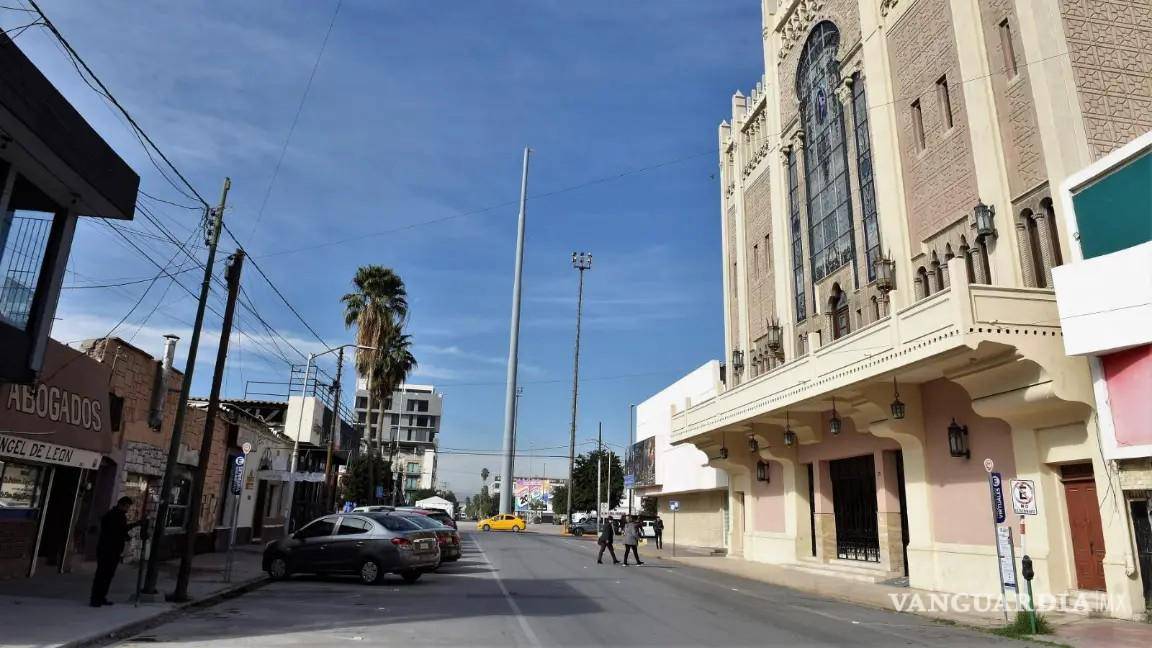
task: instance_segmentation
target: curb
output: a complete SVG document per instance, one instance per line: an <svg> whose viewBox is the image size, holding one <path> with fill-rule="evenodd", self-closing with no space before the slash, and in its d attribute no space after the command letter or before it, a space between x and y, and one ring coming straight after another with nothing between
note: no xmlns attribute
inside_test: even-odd
<svg viewBox="0 0 1152 648"><path fill-rule="evenodd" d="M60 648L93 648L110 644L128 638L146 630L170 622L188 611L211 606L228 599L234 598L259 588L271 582L270 576L263 575L214 592L201 598L176 605L173 609L163 610L152 616L125 624L111 630L107 630L87 637L59 644Z"/></svg>

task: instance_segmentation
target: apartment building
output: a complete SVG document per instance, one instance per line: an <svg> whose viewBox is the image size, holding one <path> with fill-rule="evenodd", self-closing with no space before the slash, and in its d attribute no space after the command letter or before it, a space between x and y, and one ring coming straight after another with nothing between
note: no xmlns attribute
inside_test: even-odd
<svg viewBox="0 0 1152 648"><path fill-rule="evenodd" d="M1029 480L1035 489L1036 514L1027 516L1027 550L1035 568L1036 593L1091 595L1109 615L1136 618L1146 606L1130 526L1110 465L1100 453L1098 408L1088 361L1065 353L1051 272L1071 255L1059 187L1068 176L1152 129L1147 44L1151 36L1147 0L1033 2L1029 0L763 0L764 75L750 92L733 94L731 116L718 129L726 361L723 390L712 398L679 406L672 416L672 442L702 449L710 465L728 472L729 555L875 581L906 578L913 589L998 595L1005 578L996 555L1011 543L1018 558L1023 553L1013 514L993 531L988 469L1004 480Z"/></svg>
<svg viewBox="0 0 1152 648"><path fill-rule="evenodd" d="M365 442L377 446L386 458L393 458L394 475L401 489L397 501L408 499L405 494L421 489L435 489L437 461L436 456L443 409L443 397L434 386L403 384L382 404L374 401L370 427L366 427L368 399L365 380L361 378L357 383L355 410L358 423L366 428Z"/></svg>

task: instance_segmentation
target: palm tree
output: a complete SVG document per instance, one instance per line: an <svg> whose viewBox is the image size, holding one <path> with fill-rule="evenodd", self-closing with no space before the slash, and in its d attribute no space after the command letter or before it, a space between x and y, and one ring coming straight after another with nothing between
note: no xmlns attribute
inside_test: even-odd
<svg viewBox="0 0 1152 648"><path fill-rule="evenodd" d="M374 437L378 437L379 424L375 434L372 425L373 399L382 403L395 386L396 370L389 362L389 357L397 357L391 350L399 337L408 338L401 333L408 317L407 293L402 279L391 269L376 265L359 267L352 281L355 290L342 297L346 327L356 326L356 344L372 349L358 349L356 353L356 368L358 373L366 378L367 386L366 430L370 446ZM415 360L411 359L409 369L415 366Z"/></svg>
<svg viewBox="0 0 1152 648"><path fill-rule="evenodd" d="M411 337L406 334L398 333L388 337L380 348L378 359L376 381L383 393L391 393L396 389L404 384L412 371L418 364L411 351ZM391 451L394 456L398 440L398 434ZM381 420L384 415L384 408L381 406Z"/></svg>

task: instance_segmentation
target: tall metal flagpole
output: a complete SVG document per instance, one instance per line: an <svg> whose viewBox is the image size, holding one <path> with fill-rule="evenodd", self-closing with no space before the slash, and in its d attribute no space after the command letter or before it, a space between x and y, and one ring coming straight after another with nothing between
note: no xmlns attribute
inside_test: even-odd
<svg viewBox="0 0 1152 648"><path fill-rule="evenodd" d="M514 454L515 404L518 361L518 340L521 300L521 286L526 218L526 201L529 161L531 150L525 146L523 157L522 181L520 198L513 291L513 299L511 320L504 425L502 481L499 510L502 515L512 513Z"/></svg>
<svg viewBox="0 0 1152 648"><path fill-rule="evenodd" d="M567 495L567 514L570 525L572 518L572 504L574 485L573 476L575 452L575 442L577 422L578 386L583 287L584 272L591 267L592 257L590 253L582 252L578 253L574 252L572 256L572 264L579 272L578 302L575 341L570 436L570 450L568 470Z"/></svg>

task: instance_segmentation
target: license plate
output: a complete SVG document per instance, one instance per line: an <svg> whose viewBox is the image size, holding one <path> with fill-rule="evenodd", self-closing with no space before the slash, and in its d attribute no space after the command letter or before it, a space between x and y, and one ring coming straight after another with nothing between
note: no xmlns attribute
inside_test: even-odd
<svg viewBox="0 0 1152 648"><path fill-rule="evenodd" d="M431 540L418 540L415 544L417 551L432 551L435 547L435 541Z"/></svg>

